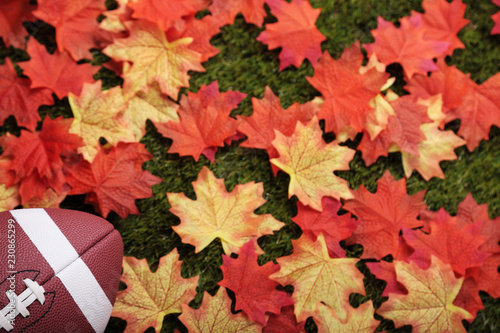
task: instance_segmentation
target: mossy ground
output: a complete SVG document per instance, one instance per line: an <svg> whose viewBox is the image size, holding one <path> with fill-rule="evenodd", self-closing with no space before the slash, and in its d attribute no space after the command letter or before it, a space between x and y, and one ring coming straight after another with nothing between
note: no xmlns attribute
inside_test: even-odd
<svg viewBox="0 0 500 333"><path fill-rule="evenodd" d="M205 164L219 177L224 179L229 191L237 184L252 181L263 182L267 202L256 213L269 213L287 225L278 232L258 239L265 252L259 259L261 264L292 252L291 240L299 237L302 230L290 220L296 213L296 198L287 199L288 176L281 172L273 177L267 154L262 150L241 148L238 141L218 150L213 165L203 155L197 163L191 158L166 153L172 141L162 137L149 122L146 135L142 141L154 158L144 164L144 168L165 181L153 187L154 197L135 201L141 213L122 220L114 213L107 217L121 233L125 246L125 255L146 258L154 271L160 258L177 246L183 263L182 272L184 277L200 276L198 294L191 304L199 307L204 290L214 294L223 275L220 269L222 249L220 242L215 241L197 255L193 246L183 244L171 227L179 223L179 219L168 211L170 207L166 196L166 192L183 192L193 199L195 195L191 184ZM206 73L191 73L190 90L196 91L203 85L217 80L221 91L234 90L249 94L233 114L251 115L251 97L262 98L266 85L270 86L286 108L294 102L305 103L319 94L304 78L313 75L313 68L307 60L299 69L291 67L279 72L279 50L270 51L255 39L263 29L247 23L239 15L234 25L222 28L222 33L213 38L212 43L222 52L204 64ZM464 147L456 149L458 160L440 163L446 175L445 179L434 178L426 182L415 172L407 182L408 192L412 194L426 189L425 203L434 210L444 207L449 213L456 213L458 205L469 191L478 203L488 203L490 217L498 217L500 213L500 130L492 127L489 141L484 141L471 153ZM422 11L420 0L311 0L313 7L323 7L316 26L328 38L321 46L335 58L340 56L344 48L359 40L363 43L373 42L370 31L376 28L378 15L394 22L414 10ZM472 77L479 84L499 71L500 57L500 37L488 35L494 23L489 16L499 9L488 0L463 0L467 5L466 18L472 21L458 34L467 48L455 52L447 61ZM351 171L337 173L350 182L351 188L357 188L362 184L373 192L376 188L376 182L388 168L397 179L404 176L399 154L392 154L367 168L358 152L350 165ZM465 323L469 332L500 332L500 301L481 293L486 309L479 312L476 320L471 324ZM356 305L371 298L378 307L384 299L379 296L385 284L368 273L363 263L358 266L366 276L366 296L352 295L351 304ZM31 24L35 37L46 44L54 45L53 29L43 24ZM51 107L44 107L41 114L72 116L66 97ZM92 207L84 204L83 196L72 196L62 203L62 207L93 212ZM169 315L164 320L163 332L186 331L175 315ZM26 53L3 46L0 50L0 60L7 56L15 60L26 59ZM404 95L402 71L399 65L390 65L389 70L397 79L395 91ZM96 78L102 78L105 87L120 84L120 80L109 71L101 70ZM391 321L383 320L377 331L410 332L409 326L395 330ZM125 326L124 320L112 318L106 332L122 332ZM13 119L9 119L1 131L19 132ZM350 256L360 256L362 249L358 245L347 249ZM310 319L306 326L309 332L316 332L315 324ZM101 62L106 58L96 51L94 62ZM274 17L268 16L266 23L275 21ZM359 140L348 144L354 148Z"/></svg>

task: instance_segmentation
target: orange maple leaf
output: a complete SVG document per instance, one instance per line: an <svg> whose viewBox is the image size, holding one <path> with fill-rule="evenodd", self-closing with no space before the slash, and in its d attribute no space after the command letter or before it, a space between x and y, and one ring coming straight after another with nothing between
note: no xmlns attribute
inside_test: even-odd
<svg viewBox="0 0 500 333"><path fill-rule="evenodd" d="M220 26L223 26L227 24L233 24L237 14L241 12L246 22L254 24L260 27L263 23L266 13L264 8L265 0L213 0L211 5L208 7L213 16L217 18L220 22Z"/></svg>
<svg viewBox="0 0 500 333"><path fill-rule="evenodd" d="M457 279L450 266L446 265L436 257L432 256L430 267L426 270L420 269L414 262L408 263L401 261L393 261L398 281L402 283L408 291L408 295L394 294L389 294L389 300L381 305L377 312L386 318L393 320L396 326L411 325L414 333L427 332L466 332L461 321L465 319L473 319L472 315L468 311L452 304L462 286L463 278Z"/></svg>
<svg viewBox="0 0 500 333"><path fill-rule="evenodd" d="M306 78L312 86L322 93L325 100L318 114L318 119L325 119L325 131L332 131L337 135L347 127L351 127L357 132L361 132L364 127L368 113L371 109L369 102L379 94L389 81L389 74L385 72L385 67L380 68L374 67L363 69L362 64L364 58L358 41L349 48L346 48L340 58L334 61L326 50L319 61L315 66L314 76Z"/></svg>
<svg viewBox="0 0 500 333"><path fill-rule="evenodd" d="M99 29L99 24L97 19L106 9L104 1L100 0L83 0L79 1L53 0L38 0L38 5L37 10L33 12L34 16L55 27L56 33L56 41L59 51L67 50L76 61L85 58L92 59L91 48L99 48L111 41L112 37L109 32Z"/></svg>
<svg viewBox="0 0 500 333"><path fill-rule="evenodd" d="M132 17L140 19L145 19L156 23L163 30L167 30L172 27L179 31L184 30L184 17L193 15L207 7L209 3L208 0L185 0L181 1L173 0L142 0L138 1L130 1L127 6L133 9Z"/></svg>
<svg viewBox="0 0 500 333"><path fill-rule="evenodd" d="M247 139L240 144L241 147L255 148L267 150L270 159L280 156L272 144L272 142L275 138L275 129L288 137L293 134L297 121L304 123L309 122L318 110L319 106L312 102L301 104L295 103L285 110L282 108L280 100L267 85L262 99L252 98L252 102L253 112L251 116L235 116L239 121L237 130L246 135Z"/></svg>
<svg viewBox="0 0 500 333"><path fill-rule="evenodd" d="M424 38L425 30L422 25L422 20L421 16L416 16L411 20L407 17L402 18L400 21L401 26L397 29L392 22L386 21L381 17L378 17L378 29L371 30L376 42L363 45L369 55L376 54L377 58L383 63L387 65L394 63L400 63L404 70L406 77L412 78L414 74L419 74L426 75L428 71L434 71L438 69L432 58L443 56L450 46L450 42L441 42L433 40L428 40Z"/></svg>
<svg viewBox="0 0 500 333"><path fill-rule="evenodd" d="M374 319L374 314L375 310L371 301L362 304L357 308L352 308L348 305L345 306L349 308L349 315L347 321L340 320L334 311L327 306L321 303L318 305L314 319L318 326L318 332L339 332L337 333L345 332L368 333L374 332L380 322Z"/></svg>
<svg viewBox="0 0 500 333"><path fill-rule="evenodd" d="M17 185L15 185L8 187L7 188L5 184L0 184L0 212L5 211L11 210L13 209L20 204L20 202L19 189Z"/></svg>
<svg viewBox="0 0 500 333"><path fill-rule="evenodd" d="M428 116L434 121L431 123L426 123L419 125L426 138L418 144L419 155L415 155L408 152L401 152L403 165L406 177L410 177L413 170L417 170L426 181L433 177L444 178L444 174L439 164L442 160L453 160L457 158L454 149L465 144L466 141L455 135L453 131L443 131L439 129L445 117L442 111L442 102L440 94L422 102L428 104ZM393 151L400 151L397 148Z"/></svg>
<svg viewBox="0 0 500 333"><path fill-rule="evenodd" d="M270 214L257 215L252 212L267 201L262 198L263 188L262 183L249 182L249 183L236 185L229 194L226 190L223 179L217 179L208 168L203 167L198 176L198 180L193 185L197 200L191 200L182 193L166 193L171 206L170 211L179 217L181 221L179 225L171 227L180 236L183 242L194 245L197 253L207 246L216 238L220 238L225 254L237 253L249 237L260 237L263 230L259 230L259 226L266 225L265 231L277 230L285 224L274 219Z"/></svg>
<svg viewBox="0 0 500 333"><path fill-rule="evenodd" d="M420 211L427 208L423 200L426 191L422 191L411 196L407 194L405 177L396 182L390 172L386 171L382 177L377 181L377 193L371 193L362 186L357 190L352 191L354 197L345 203L344 208L358 217L359 224L347 241L347 245L357 243L363 245L363 258L373 258L380 259L389 254L396 254L399 245L398 240L402 227L415 228L422 226L423 223L417 219Z"/></svg>
<svg viewBox="0 0 500 333"><path fill-rule="evenodd" d="M297 122L294 133L288 137L275 130L276 139L272 142L280 156L269 161L290 175L289 196L296 195L302 203L320 211L322 210L321 198L325 196L330 196L338 199L342 198L347 199L352 197L347 182L333 174L334 171L349 169L349 163L355 154L354 150L333 143L327 144L323 141L321 129L316 116L304 126L301 122Z"/></svg>
<svg viewBox="0 0 500 333"><path fill-rule="evenodd" d="M200 63L201 54L192 50L188 47L192 40L191 38L183 38L170 43L167 39L164 31L157 24L145 20L129 21L125 23L130 33L129 37L115 39L113 44L106 47L102 52L115 60L129 62L133 65L124 64L124 93L128 98L141 90L148 91L149 87L155 82L159 84L161 91L177 101L179 88L189 86L189 77L187 72L191 70L202 72L206 71Z"/></svg>
<svg viewBox="0 0 500 333"><path fill-rule="evenodd" d="M190 302L196 294L195 288L198 282L198 276L186 279L181 277L181 262L176 248L167 255L161 258L156 272L151 273L146 259L139 260L133 257L123 257L123 272L121 280L127 285L126 289L118 292L111 316L122 318L127 321L127 326L124 332L142 332L152 326L158 333L161 329L164 316L171 313L178 313L182 312L181 304Z"/></svg>
<svg viewBox="0 0 500 333"><path fill-rule="evenodd" d="M31 88L49 88L61 99L65 97L71 92L76 95L80 95L83 83L94 83L93 75L97 73L99 67L91 65L87 63L81 64L77 64L71 57L67 51L59 52L57 49L53 54L49 54L44 46L40 44L32 37L27 44L27 51L30 56L30 60L26 62L21 62L17 64L24 70L23 74L27 75L31 80Z"/></svg>
<svg viewBox="0 0 500 333"><path fill-rule="evenodd" d="M29 3L29 0L3 0L0 4L0 36L8 48L11 45L17 48L24 48L26 42L25 38L27 34L26 30L24 29L23 22L33 20L33 16L31 12L37 7Z"/></svg>
<svg viewBox="0 0 500 333"><path fill-rule="evenodd" d="M205 293L202 303L199 309L194 309L185 304L181 304L182 309L182 313L178 318L187 328L191 333L215 333L224 332L247 333L260 333L262 329L261 325L251 320L242 313L232 314L231 309L231 300L223 288L221 286L215 296Z"/></svg>
<svg viewBox="0 0 500 333"><path fill-rule="evenodd" d="M84 84L80 96L69 93L68 99L74 116L74 120L69 131L71 133L79 135L84 140L85 146L79 148L78 152L83 154L84 158L90 162L92 161L99 151L100 147L99 139L103 136L110 145L117 145L118 142L134 142L136 140L128 125L122 116L122 112L127 108L120 87L115 87L105 91L101 91L101 80L91 84Z"/></svg>
<svg viewBox="0 0 500 333"><path fill-rule="evenodd" d="M321 233L315 242L308 237L301 237L297 240L292 241L293 253L288 256L276 258L281 270L268 277L284 285L292 284L295 288L291 299L295 301L295 313L298 321L304 320L315 313L318 302L322 302L334 310L340 320L345 322L349 314L345 304L349 304L349 294L354 293L365 294L363 280L364 276L359 272L355 265L358 259L352 258L330 258L323 235Z"/></svg>
<svg viewBox="0 0 500 333"><path fill-rule="evenodd" d="M313 9L308 0L294 0L290 3L279 0L266 0L267 5L271 8L271 13L278 19L278 23L271 23L266 25L266 29L256 38L268 46L270 50L280 47L282 48L280 55L280 71L290 65L294 65L298 69L306 57L314 66L321 55L321 42L325 41L326 37L317 29L315 23L322 9Z"/></svg>
<svg viewBox="0 0 500 333"><path fill-rule="evenodd" d="M159 132L164 136L174 140L169 150L170 153L178 153L182 156L191 155L197 161L202 153L212 162L214 162L214 157L217 147L223 147L226 140L236 134L237 122L234 118L230 117L231 110L235 109L240 102L246 97L246 94L238 92L230 91L219 93L218 84L216 80L207 86L203 85L197 93L188 92L188 95L181 96L179 112L180 122L155 123Z"/></svg>
<svg viewBox="0 0 500 333"><path fill-rule="evenodd" d="M447 55L451 56L456 48L464 49L466 47L457 36L458 32L466 25L468 24L469 20L464 18L465 11L467 6L460 0L455 0L451 3L444 0L425 0L421 3L425 13L423 14L413 11L410 20L415 18L417 16L421 16L423 30L425 28L424 38L428 40L434 40L444 42L449 42L450 44L446 52Z"/></svg>

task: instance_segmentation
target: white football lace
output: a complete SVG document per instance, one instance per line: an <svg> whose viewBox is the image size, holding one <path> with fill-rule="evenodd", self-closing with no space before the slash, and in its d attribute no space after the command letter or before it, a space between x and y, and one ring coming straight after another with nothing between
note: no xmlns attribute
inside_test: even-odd
<svg viewBox="0 0 500 333"><path fill-rule="evenodd" d="M10 331L14 328L8 320L12 321L19 312L23 317L27 317L29 314L27 307L33 303L37 298L42 305L45 303L44 288L37 283L29 279L23 279L24 282L27 288L18 296L14 293L9 290L6 293L6 294L10 301L0 312L0 328ZM9 306L12 302L16 306Z"/></svg>

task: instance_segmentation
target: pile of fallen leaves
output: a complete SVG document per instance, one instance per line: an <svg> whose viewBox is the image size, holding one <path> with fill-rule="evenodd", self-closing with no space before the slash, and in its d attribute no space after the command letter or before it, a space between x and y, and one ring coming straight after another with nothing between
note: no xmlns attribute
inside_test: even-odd
<svg viewBox="0 0 500 333"><path fill-rule="evenodd" d="M182 222L172 229L198 253L218 237L223 247L222 279L216 296L205 294L198 310L187 306L196 293L198 278L181 278L177 249L161 258L157 271L152 274L145 259L124 257L122 280L128 287L118 293L113 315L127 320L126 331L140 332L151 326L160 331L164 315L175 313L190 332L303 332L306 318L312 317L320 332L373 332L380 323L373 314L395 321L395 326L411 325L414 332L463 332L462 319L472 322L483 305L478 291L500 298L500 218L489 219L487 204L478 205L470 194L459 206L458 215L430 211L423 200L425 192L407 195L406 179L395 180L387 171L379 181L375 194L362 187L355 191L333 172L347 170L356 151L342 144L363 133L358 148L367 166L390 153L399 152L407 178L416 170L425 180L444 177L439 162L457 159L453 149L465 145L471 151L487 138L492 125L500 127L500 73L479 84L443 59L464 46L456 34L469 22L464 17L466 6L459 0L423 0L424 11L400 19L398 27L380 17L371 44L354 43L336 60L320 47L325 38L314 25L322 9L313 9L307 0L194 0L184 1L146 0L117 0L118 8L107 11L103 0L68 1L56 0L21 1L5 0L0 3L0 34L5 45L27 50L30 59L14 65L8 57L0 68L0 124L12 115L21 129L19 136L8 133L0 137L0 208L5 210L17 207L58 207L66 196L83 194L104 218L112 211L123 217L139 213L134 200L152 196L151 186L163 181L141 167L152 157L141 142L148 118L162 135L173 140L168 153L199 159L202 154L213 162L218 147L240 140L240 146L266 150L275 175L280 170L290 175L289 194L298 198L298 214L292 219L304 232L293 244L293 253L261 266L256 263L261 250L256 239L280 229L284 224L269 214L254 214L265 202L262 183L238 184L228 193L223 180L204 167L193 184L195 201L182 193L167 193L170 209ZM301 64L306 58L314 67L314 75L306 79L322 95L311 101L283 109L279 98L267 87L263 99L252 98L253 114L231 118L230 114L247 95L236 91L219 92L217 81L181 96L180 89L189 86L189 71L204 71L202 64L219 52L209 40L241 13L247 23L263 26L266 3L277 22L267 24L257 39L272 49L280 48L280 70ZM351 293L365 295L364 276L355 265L365 259L372 274L388 283L382 295L389 298L376 311L370 300L355 308L348 303ZM123 84L103 91L101 82L92 79L100 67L89 64L90 49L99 49L111 59L103 65L123 77ZM34 38L28 38L22 22L39 19L55 27L57 48L52 54ZM40 118L39 107L68 96L74 118ZM389 89L395 80L385 69L395 62L402 66L408 94L400 96ZM340 242L363 245L361 258L348 258ZM460 119L459 131L445 130L446 124ZM491 33L500 33L500 12L491 17L497 22ZM322 132L334 132L335 141L326 143ZM232 291L235 313L225 288ZM294 286L287 293L282 286Z"/></svg>

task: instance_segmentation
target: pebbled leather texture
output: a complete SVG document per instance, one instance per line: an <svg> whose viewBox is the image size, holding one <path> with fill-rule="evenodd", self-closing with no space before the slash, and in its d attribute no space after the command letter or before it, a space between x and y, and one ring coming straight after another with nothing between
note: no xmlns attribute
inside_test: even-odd
<svg viewBox="0 0 500 333"><path fill-rule="evenodd" d="M9 267L8 237L13 233L8 231L9 219L15 220L10 212L0 212L0 309L4 308L9 301L5 293L12 287L11 281L15 281L15 292L17 296L26 289L23 279L27 277L44 287L46 300L42 306L37 299L27 308L31 315L26 318L19 314L15 318L13 332L37 333L50 332L103 332L115 300L121 273L123 253L123 245L121 237L111 224L104 219L84 212L60 209L47 209L43 211L35 209L29 212L29 223L36 223L37 214L48 214L57 227L77 253L77 259L63 264L59 279L50 265L18 223L9 223L15 225L15 269ZM70 293L61 278L70 281L72 285L82 289L79 296ZM50 234L45 234L43 229L36 237L44 237L51 241L57 241L61 238L50 239ZM7 280L12 270L16 271L14 278ZM90 286L97 287L100 293L96 293ZM82 266L87 273L82 274ZM6 331L0 327L0 333ZM38 226L31 226L35 231ZM74 301L79 298L79 305Z"/></svg>

